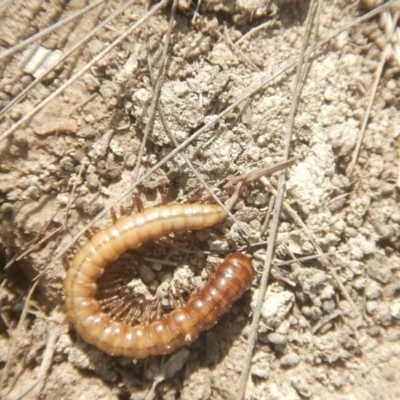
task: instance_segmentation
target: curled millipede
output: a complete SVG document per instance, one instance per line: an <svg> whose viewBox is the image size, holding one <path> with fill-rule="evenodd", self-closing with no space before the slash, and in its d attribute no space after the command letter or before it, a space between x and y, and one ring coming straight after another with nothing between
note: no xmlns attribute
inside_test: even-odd
<svg viewBox="0 0 400 400"><path fill-rule="evenodd" d="M65 281L65 298L68 317L82 338L110 355L119 355L139 359L154 355L167 354L184 345L193 342L201 332L215 325L220 315L229 310L232 304L249 286L254 276L254 270L249 258L239 253L230 254L218 267L215 273L198 294L191 297L185 306L174 310L167 315L154 321L147 325L141 324L133 326L123 322L114 320L112 316L103 311L100 303L96 296L98 287L96 282L103 274L107 263L115 260L129 248L137 248L146 240L159 238L173 232L181 232L189 230L197 230L217 224L226 218L226 212L218 205L195 204L173 205L149 208L142 212L120 218L116 223L97 233L75 255Z"/></svg>

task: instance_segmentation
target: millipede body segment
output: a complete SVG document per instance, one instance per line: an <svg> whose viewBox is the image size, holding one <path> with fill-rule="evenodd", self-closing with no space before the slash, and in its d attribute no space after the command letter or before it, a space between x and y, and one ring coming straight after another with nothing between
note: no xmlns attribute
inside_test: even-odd
<svg viewBox="0 0 400 400"><path fill-rule="evenodd" d="M149 208L142 212L120 218L116 223L97 233L77 252L67 273L65 284L65 296L67 313L69 318L82 338L110 355L118 355L139 359L154 355L167 354L184 345L193 342L201 332L215 325L220 315L229 310L232 304L249 286L254 276L254 270L249 258L239 253L230 254L220 265L215 273L198 294L191 297L184 307L175 309L167 315L146 325L141 324L133 326L114 320L110 315L102 311L100 303L96 297L97 289L97 281L103 274L108 263L115 260L129 248L137 248L146 240L159 238L173 232L180 232L205 228L217 224L226 218L226 212L218 205L196 204L174 204L172 205Z"/></svg>

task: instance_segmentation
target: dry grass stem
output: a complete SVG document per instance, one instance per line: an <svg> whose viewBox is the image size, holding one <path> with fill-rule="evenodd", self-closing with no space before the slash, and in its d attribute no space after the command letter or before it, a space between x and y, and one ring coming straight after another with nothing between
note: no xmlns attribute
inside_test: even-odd
<svg viewBox="0 0 400 400"><path fill-rule="evenodd" d="M244 363L244 367L240 376L237 399L240 400L245 398L246 389L250 371L252 355L257 339L259 322L261 315L261 311L267 289L268 280L274 254L275 244L279 223L285 183L285 175L282 171L279 178L278 189L274 206L269 234L263 273L261 278L260 287L251 325ZM307 19L306 27L306 33L303 38L302 48L300 52L291 105L288 127L287 126L286 146L284 160L288 160L292 138L295 114L297 110L301 89L301 79L303 71L303 64L307 55L306 48L313 25L314 19L318 11L318 1L312 1L310 7Z"/></svg>
<svg viewBox="0 0 400 400"><path fill-rule="evenodd" d="M1 53L0 54L0 60L9 56L19 51L30 44L46 36L55 31L64 25L78 18L101 4L106 2L106 0L101 0L91 4L72 14L66 18L47 28L42 30L36 34L21 42L7 50Z"/></svg>
<svg viewBox="0 0 400 400"><path fill-rule="evenodd" d="M108 24L131 5L135 0L130 0L114 12L103 21L96 26L87 34L80 40L68 50L65 52L61 58L57 60L51 65L23 90L11 101L0 111L0 116L4 115L10 109L24 99L29 92L39 83L52 71L59 65L67 59L73 53L84 45L103 28ZM90 102L90 99L86 100ZM83 105L79 105L79 107ZM1 60L1 53L0 58Z"/></svg>
<svg viewBox="0 0 400 400"><path fill-rule="evenodd" d="M364 140L366 130L377 91L384 66L386 61L393 51L391 42L396 29L399 13L400 12L396 11L393 17L393 23L389 32L386 32L386 37L387 43L382 53L381 54L380 61L375 73L375 78L372 87L364 117L355 149L353 153L352 159L347 169L347 175L351 180L358 159L362 144Z"/></svg>
<svg viewBox="0 0 400 400"><path fill-rule="evenodd" d="M165 6L168 2L168 0L163 0L152 8L150 11L137 21L120 36L95 57L84 67L39 104L30 111L22 118L7 130L0 136L0 142L15 132L18 128L22 126L48 104L67 89L70 85L81 77L114 48L118 45L130 34L137 29L149 18Z"/></svg>

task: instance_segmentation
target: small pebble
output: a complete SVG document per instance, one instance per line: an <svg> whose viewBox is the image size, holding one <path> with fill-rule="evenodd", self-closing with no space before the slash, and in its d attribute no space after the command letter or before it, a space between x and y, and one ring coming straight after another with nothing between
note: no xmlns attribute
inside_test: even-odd
<svg viewBox="0 0 400 400"><path fill-rule="evenodd" d="M284 345L286 344L287 340L286 336L280 334L275 332L273 332L268 335L269 342L270 341L272 344L277 345Z"/></svg>
<svg viewBox="0 0 400 400"><path fill-rule="evenodd" d="M307 398L311 397L312 393L307 382L306 381L303 377L299 376L300 377L293 377L291 380L291 384L301 396Z"/></svg>
<svg viewBox="0 0 400 400"><path fill-rule="evenodd" d="M382 292L381 286L375 281L370 279L369 279L366 285L365 290L365 294L366 298L370 300L374 300L380 297Z"/></svg>
<svg viewBox="0 0 400 400"><path fill-rule="evenodd" d="M372 278L378 281L378 282L386 284L387 283L391 280L392 276L392 272L390 268L386 265L386 260L382 259L380 260L376 259L372 259L368 264L368 275Z"/></svg>
<svg viewBox="0 0 400 400"><path fill-rule="evenodd" d="M398 302L391 305L391 314L393 318L400 319L400 303Z"/></svg>
<svg viewBox="0 0 400 400"><path fill-rule="evenodd" d="M295 353L289 353L285 355L280 359L280 365L283 367L292 367L296 365L300 362L300 357Z"/></svg>
<svg viewBox="0 0 400 400"><path fill-rule="evenodd" d="M146 265L142 264L138 267L138 271L141 278L144 283L148 284L152 282L155 278L155 275L153 271Z"/></svg>
<svg viewBox="0 0 400 400"><path fill-rule="evenodd" d="M366 304L366 310L368 314L372 315L377 313L378 311L378 303L375 301L367 301Z"/></svg>
<svg viewBox="0 0 400 400"><path fill-rule="evenodd" d="M97 175L93 173L88 173L86 176L87 186L88 184L89 189L94 190L95 190L99 187L100 183L99 179Z"/></svg>

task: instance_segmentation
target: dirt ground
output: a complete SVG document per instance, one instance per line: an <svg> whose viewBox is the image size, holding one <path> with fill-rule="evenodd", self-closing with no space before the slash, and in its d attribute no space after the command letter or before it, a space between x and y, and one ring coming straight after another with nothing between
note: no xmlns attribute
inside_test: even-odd
<svg viewBox="0 0 400 400"><path fill-rule="evenodd" d="M131 1L121 13L122 1L12 1L0 3L0 363L0 398L9 399L237 399L400 399L400 208L399 204L400 144L400 31L397 26L399 2L366 19L357 20L385 2L377 0L350 1L204 0L201 6L182 0L173 20L163 81L157 79L168 33L172 2ZM72 256L87 239L81 232L94 217L94 228L101 229L113 223L109 208L131 207L130 190L138 179L137 191L145 207L161 204L166 192L169 202L211 201L202 178L224 202L234 193L234 186L223 188L228 178L282 162L288 145L295 164L285 170L286 182L271 271L257 326L258 336L251 357L245 396L239 387L247 364L246 353L258 296L262 296L261 279L267 254L267 242L273 235L273 210L280 173L249 182L232 211L240 225L231 218L213 228L174 235L143 245L138 251L129 251L110 267L108 282L168 300L168 290L174 281L187 283L190 276L200 285L209 278L205 265L218 265L225 255L240 249L252 258L257 273L251 287L220 321L191 345L167 355L138 360L109 356L81 339L66 318L63 283ZM34 85L30 86L51 63L68 53L80 40L84 42ZM46 34L46 29L70 16L71 20ZM192 140L175 156L170 153L187 139ZM132 27L154 7L158 7L148 19ZM79 16L73 15L91 4L95 7ZM44 35L32 42L23 42L39 32ZM103 54L109 45L119 38L119 43ZM159 103L153 100L160 86Z"/></svg>

